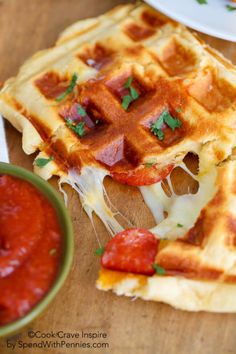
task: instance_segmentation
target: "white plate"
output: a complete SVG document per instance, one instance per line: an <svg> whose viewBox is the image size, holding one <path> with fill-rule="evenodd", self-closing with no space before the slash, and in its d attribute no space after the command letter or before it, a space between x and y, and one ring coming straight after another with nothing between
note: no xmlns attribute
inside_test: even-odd
<svg viewBox="0 0 236 354"><path fill-rule="evenodd" d="M9 160L8 149L6 139L4 125L3 119L1 115L0 116L0 161L3 162L8 162L9 164Z"/></svg>
<svg viewBox="0 0 236 354"><path fill-rule="evenodd" d="M201 5L195 0L147 0L145 1L158 10L170 17L194 29L204 33L224 39L236 42L236 11L228 11L225 6L228 5L235 5L231 1L223 0L208 0L208 4Z"/></svg>

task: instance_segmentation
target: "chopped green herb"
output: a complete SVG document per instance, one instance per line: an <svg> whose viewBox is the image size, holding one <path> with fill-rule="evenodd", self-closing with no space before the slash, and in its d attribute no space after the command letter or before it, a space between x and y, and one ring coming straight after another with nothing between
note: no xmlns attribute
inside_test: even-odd
<svg viewBox="0 0 236 354"><path fill-rule="evenodd" d="M226 6L227 10L230 11L235 11L236 9L236 7L235 6L227 5Z"/></svg>
<svg viewBox="0 0 236 354"><path fill-rule="evenodd" d="M196 1L200 4L207 4L207 0L198 0Z"/></svg>
<svg viewBox="0 0 236 354"><path fill-rule="evenodd" d="M121 105L124 110L127 110L130 104L133 100L131 96L129 95L125 95L122 100L122 104Z"/></svg>
<svg viewBox="0 0 236 354"><path fill-rule="evenodd" d="M136 100L139 96L138 92L131 86L130 89L131 96L133 100Z"/></svg>
<svg viewBox="0 0 236 354"><path fill-rule="evenodd" d="M180 120L176 118L174 118L170 115L168 111L165 111L164 114L165 114L164 117L164 122L174 131L175 129L180 127L181 125L182 124Z"/></svg>
<svg viewBox="0 0 236 354"><path fill-rule="evenodd" d="M177 227L181 227L179 228L183 227L183 225L179 223L177 223Z"/></svg>
<svg viewBox="0 0 236 354"><path fill-rule="evenodd" d="M161 129L157 129L153 126L152 125L151 131L152 131L154 135L156 135L159 140L163 140L164 138L164 133Z"/></svg>
<svg viewBox="0 0 236 354"><path fill-rule="evenodd" d="M162 131L162 127L165 122L173 131L177 128L179 128L182 124L180 120L176 118L173 118L168 111L164 111L160 116L151 126L151 132L158 137L159 140L163 140L164 138L164 132Z"/></svg>
<svg viewBox="0 0 236 354"><path fill-rule="evenodd" d="M138 98L139 97L139 93L137 92L133 86L131 86L133 79L133 78L131 75L127 80L124 85L124 89L125 88L130 90L130 95L125 95L122 100L122 104L121 104L124 110L127 110L131 102L132 102Z"/></svg>
<svg viewBox="0 0 236 354"><path fill-rule="evenodd" d="M53 256L56 254L57 250L55 248L51 248L53 249L50 249L49 254Z"/></svg>
<svg viewBox="0 0 236 354"><path fill-rule="evenodd" d="M79 76L75 73L74 73L71 80L69 87L64 91L66 92L64 92L57 97L56 100L58 102L62 101L66 96L72 92L76 84L78 77Z"/></svg>
<svg viewBox="0 0 236 354"><path fill-rule="evenodd" d="M178 113L181 113L182 111L182 109L180 107L176 109L177 114Z"/></svg>
<svg viewBox="0 0 236 354"><path fill-rule="evenodd" d="M86 112L82 106L78 103L77 107L77 111L78 113L81 117L85 117L87 115Z"/></svg>
<svg viewBox="0 0 236 354"><path fill-rule="evenodd" d="M84 128L85 124L84 122L80 122L77 124L74 123L71 119L67 119L66 123L67 127L68 127L73 131L79 136L82 137L85 133Z"/></svg>
<svg viewBox="0 0 236 354"><path fill-rule="evenodd" d="M152 131L152 129L155 130L160 130L162 127L164 123L164 117L163 112L158 119L152 124L151 129Z"/></svg>
<svg viewBox="0 0 236 354"><path fill-rule="evenodd" d="M147 167L151 167L156 163L154 162L148 162L144 165Z"/></svg>
<svg viewBox="0 0 236 354"><path fill-rule="evenodd" d="M95 124L98 124L99 122L99 120L97 120L96 119Z"/></svg>
<svg viewBox="0 0 236 354"><path fill-rule="evenodd" d="M154 270L155 270L158 275L165 275L166 273L165 269L158 265L159 264L154 263L152 266Z"/></svg>
<svg viewBox="0 0 236 354"><path fill-rule="evenodd" d="M162 128L162 127L164 123L164 118L163 113L151 126L151 132L158 137L159 140L163 140L164 138L164 134L161 128Z"/></svg>
<svg viewBox="0 0 236 354"><path fill-rule="evenodd" d="M48 158L37 158L35 161L35 165L40 168L44 167L45 166L51 161L53 160L53 157L52 156Z"/></svg>
<svg viewBox="0 0 236 354"><path fill-rule="evenodd" d="M124 88L130 88L131 86L132 80L133 82L133 78L131 75L127 80L124 85Z"/></svg>
<svg viewBox="0 0 236 354"><path fill-rule="evenodd" d="M102 256L105 250L105 248L103 247L99 247L101 248L96 249L94 253L94 255L98 256Z"/></svg>

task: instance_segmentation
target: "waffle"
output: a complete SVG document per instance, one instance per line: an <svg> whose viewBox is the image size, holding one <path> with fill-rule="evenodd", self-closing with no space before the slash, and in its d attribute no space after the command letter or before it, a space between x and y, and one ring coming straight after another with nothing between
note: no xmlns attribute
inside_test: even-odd
<svg viewBox="0 0 236 354"><path fill-rule="evenodd" d="M43 153L54 157L53 162L43 169L36 171L46 176L65 173L71 168L82 170L84 166L96 166L105 170L111 175L125 171L129 171L150 161L156 164L160 169L168 163L180 162L189 150L199 154L203 150L208 153L207 162L213 159L215 164L223 160L230 154L236 140L232 128L235 123L235 114L234 110L236 89L235 70L231 64L188 31L185 27L170 20L146 6L125 5L117 8L96 19L81 21L73 25L62 34L54 47L36 54L23 65L17 77L7 81L0 94L1 114L23 133L23 148L26 153L32 153L39 149ZM81 138L68 128L61 113L74 102L81 102L85 107L91 122L88 133ZM150 131L150 125L164 110L168 110L182 122L181 127L173 132L167 128L164 140L160 140ZM140 97L125 111L121 106L121 94L124 83L131 75ZM55 98L67 88L74 72L78 73L78 84L75 92L60 103L55 102Z"/></svg>
<svg viewBox="0 0 236 354"><path fill-rule="evenodd" d="M236 205L235 186L236 160L230 160L215 168L215 177L211 181L214 186L213 197L203 207L193 226L184 233L182 237L175 240L165 240L161 243L154 262L165 270L165 276L156 275L149 276L113 271L102 267L97 284L97 288L105 290L112 290L119 295L140 297L146 300L162 301L180 309L192 311L236 312L235 298L236 290L235 284L236 280L236 255L235 250L236 240L235 235ZM181 213L187 213L187 207L183 203Z"/></svg>
<svg viewBox="0 0 236 354"><path fill-rule="evenodd" d="M189 152L199 156L198 183L203 186L197 197L198 208L193 200L192 208L187 208L186 197L182 215L190 209L195 211L187 220L182 231L176 230L176 223L171 219L173 196L168 201L160 194L161 182L141 189L145 200L156 218L157 226L153 231L157 236L169 239L157 256L157 263L166 268L166 277L128 274L102 269L98 282L98 287L105 290L112 289L119 294L139 296L145 299L160 300L171 304L176 307L191 310L236 311L232 300L235 291L234 248L234 215L232 207L234 203L233 178L235 163L231 157L236 143L235 129L236 71L232 64L183 26L158 13L146 5L123 5L97 18L77 22L62 33L54 47L37 53L22 66L16 78L8 79L0 93L0 113L23 134L22 143L24 151L28 154L40 151L34 163L35 172L47 179L54 175L60 176L60 184L69 183L80 195L83 207L91 219L94 212L100 217L112 235L123 229L107 204L103 183L104 176L109 175L120 182L127 183L127 177L149 174L148 169L152 164L161 180L178 166L185 168L182 161ZM166 111L179 124L174 128L163 122L162 137L151 128ZM131 79L136 94L124 110L123 99L132 91L126 84ZM160 201L169 206L169 216L164 218L164 206L162 215L156 214ZM84 134L77 134L75 122L83 123ZM39 167L36 161L40 158L49 158L48 163ZM71 85L75 72L78 76L73 90ZM82 112L78 118L78 106ZM153 209L153 198L157 203ZM217 175L217 181L210 179ZM210 227L214 218L214 227Z"/></svg>

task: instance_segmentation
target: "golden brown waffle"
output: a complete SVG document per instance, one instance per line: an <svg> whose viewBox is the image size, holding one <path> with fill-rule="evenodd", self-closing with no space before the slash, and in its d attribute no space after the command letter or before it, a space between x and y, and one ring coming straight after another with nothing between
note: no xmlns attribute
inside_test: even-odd
<svg viewBox="0 0 236 354"><path fill-rule="evenodd" d="M100 275L97 284L98 288L105 290L113 289L118 295L137 296L147 300L165 301L177 308L194 311L235 312L236 308L235 300L236 290L235 284L236 280L236 254L235 250L236 242L236 195L235 191L236 173L236 160L224 163L215 169L216 174L211 182L214 186L213 196L203 208L193 226L181 237L176 240L166 240L162 242L157 253L155 262L166 271L164 276L155 275L151 276L138 275L113 271L104 268L100 271ZM181 213L187 213L186 206L183 202ZM207 189L211 188L209 183Z"/></svg>
<svg viewBox="0 0 236 354"><path fill-rule="evenodd" d="M158 253L156 261L168 271L166 277L154 276L150 277L121 273L103 269L98 282L99 289L114 289L119 294L133 295L167 302L177 307L190 310L236 311L233 298L235 291L235 255L234 215L235 201L233 186L234 182L235 162L231 160L219 167L214 167L231 156L236 143L235 127L236 123L236 71L234 66L183 26L167 18L145 5L123 5L98 18L80 21L64 31L54 47L36 54L23 65L16 78L8 79L0 93L0 113L14 125L23 135L23 149L28 154L40 150L39 158L53 156L53 160L41 168L35 167L35 171L46 179L54 174L60 176L62 182L68 182L80 193L85 209L90 217L94 210L112 233L122 229L105 203L102 186L103 177L109 174L116 178L120 174L146 167L149 163L157 165L160 172L168 166L180 165L187 153L191 152L199 156L199 183L203 184L202 196L205 192L205 177L214 173L218 175L217 183L210 179L210 196L200 201L198 209L180 234L181 240L168 241ZM165 138L161 141L151 131L151 124L159 118L165 110L181 121L181 126L173 131L165 126ZM84 136L77 136L64 119L73 116L73 107L79 103L86 111L86 127ZM122 97L127 93L123 86L129 77L133 78L132 84L139 95L126 110L122 108ZM163 231L166 221L171 225L171 217L161 220L157 219L158 225L153 231L157 235L171 239L176 229L168 226L168 233ZM78 74L77 84L72 92L59 102L55 99L69 88L74 73ZM160 197L159 185L141 188L145 199L147 194ZM173 199L170 204L169 217Z"/></svg>
<svg viewBox="0 0 236 354"><path fill-rule="evenodd" d="M188 31L185 27L170 20L146 6L124 5L96 19L81 21L67 29L60 37L55 47L38 53L25 63L16 78L7 81L0 94L1 112L15 127L23 133L23 147L26 153L31 153L38 149L45 153L54 157L54 161L43 169L36 171L47 176L67 172L70 167L81 168L86 165L103 167L110 173L133 169L150 161L162 168L168 163L175 163L181 160L189 151L208 154L207 160L212 160L216 163L226 158L235 144L235 136L232 129L235 123L236 71L231 64ZM88 133L81 138L69 129L60 113L74 102L81 102L87 110L92 123ZM150 130L150 125L164 110L168 110L182 122L182 126L173 132L167 127L164 141L160 141ZM140 97L132 103L126 112L121 106L122 86L130 75L134 78L134 85ZM69 95L60 104L54 99L67 88L74 72L78 73L78 84L74 93Z"/></svg>

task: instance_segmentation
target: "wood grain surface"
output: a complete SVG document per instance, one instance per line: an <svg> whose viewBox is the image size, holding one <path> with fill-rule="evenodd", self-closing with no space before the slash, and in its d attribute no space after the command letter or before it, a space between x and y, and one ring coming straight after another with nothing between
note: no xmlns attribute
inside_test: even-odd
<svg viewBox="0 0 236 354"><path fill-rule="evenodd" d="M13 353L46 353L67 354L71 353L136 354L221 354L236 353L236 337L234 333L236 326L236 314L230 314L190 313L176 310L167 305L139 300L132 301L128 298L115 296L111 293L100 292L95 287L99 266L99 260L93 254L98 245L91 225L81 208L78 196L68 187L69 207L74 226L76 246L73 268L63 288L49 307L43 314L17 337L11 338L10 343L14 343L18 339L30 344L41 342L39 338L29 338L28 330L45 332L58 331L83 333L81 331L94 333L101 332L107 333L107 338L94 340L81 338L75 341L79 342L100 343L105 342L109 343L109 348L93 349L66 347L45 348L7 349L7 343L4 339L0 341L0 354ZM61 31L76 20L100 14L123 1L117 0L0 0L0 81L4 81L8 77L16 74L21 64L32 54L40 49L46 48L52 45ZM124 215L128 216L136 226L150 227L154 222L139 193L135 188L120 186L109 180L106 183L112 201ZM8 124L6 124L7 138L9 146L11 162L31 170L33 157L24 155L21 146L21 135ZM204 39L219 50L236 63L236 44L202 35ZM99 220L94 219L100 240L104 242L108 240L108 236ZM74 340L68 338L64 340L70 345ZM54 178L51 182L57 189L57 182ZM59 339L51 338L55 342Z"/></svg>

